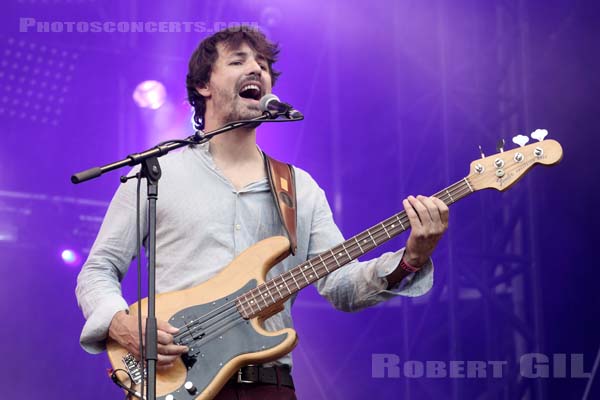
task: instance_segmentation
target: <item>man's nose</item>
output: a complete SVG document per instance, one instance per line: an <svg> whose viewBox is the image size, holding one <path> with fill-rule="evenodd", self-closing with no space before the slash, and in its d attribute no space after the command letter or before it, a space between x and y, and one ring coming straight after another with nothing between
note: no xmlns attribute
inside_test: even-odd
<svg viewBox="0 0 600 400"><path fill-rule="evenodd" d="M250 74L254 74L260 77L262 73L262 69L260 65L256 59L252 58L251 58L248 63L248 69L247 73Z"/></svg>

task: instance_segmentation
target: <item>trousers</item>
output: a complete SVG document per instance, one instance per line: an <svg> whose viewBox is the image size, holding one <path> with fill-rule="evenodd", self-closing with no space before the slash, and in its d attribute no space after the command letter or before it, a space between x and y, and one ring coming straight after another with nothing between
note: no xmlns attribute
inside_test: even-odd
<svg viewBox="0 0 600 400"><path fill-rule="evenodd" d="M223 387L223 388L215 398L214 400L297 400L294 389L285 386L257 383L248 384L244 383L240 384L229 384Z"/></svg>

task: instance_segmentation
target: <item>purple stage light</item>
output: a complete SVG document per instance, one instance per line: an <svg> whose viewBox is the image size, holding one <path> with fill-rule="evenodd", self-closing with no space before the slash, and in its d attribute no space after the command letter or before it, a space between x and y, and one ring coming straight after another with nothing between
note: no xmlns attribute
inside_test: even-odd
<svg viewBox="0 0 600 400"><path fill-rule="evenodd" d="M262 10L260 15L261 25L263 28L268 27L274 27L278 25L281 21L283 17L281 10L279 8L267 6Z"/></svg>
<svg viewBox="0 0 600 400"><path fill-rule="evenodd" d="M80 257L76 251L70 249L66 249L61 252L61 257L63 261L66 265L76 265L79 263Z"/></svg>
<svg viewBox="0 0 600 400"><path fill-rule="evenodd" d="M163 84L154 80L147 80L138 84L133 94L134 101L142 108L158 109L165 103L166 97L166 90Z"/></svg>

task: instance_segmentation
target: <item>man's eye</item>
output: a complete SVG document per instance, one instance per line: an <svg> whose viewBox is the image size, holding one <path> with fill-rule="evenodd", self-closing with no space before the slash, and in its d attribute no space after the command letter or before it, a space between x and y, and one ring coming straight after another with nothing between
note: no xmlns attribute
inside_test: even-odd
<svg viewBox="0 0 600 400"><path fill-rule="evenodd" d="M234 61L229 64L231 65L240 65L242 64L241 61Z"/></svg>
<svg viewBox="0 0 600 400"><path fill-rule="evenodd" d="M267 69L267 66L265 65L260 65L261 69L264 71L268 70Z"/></svg>

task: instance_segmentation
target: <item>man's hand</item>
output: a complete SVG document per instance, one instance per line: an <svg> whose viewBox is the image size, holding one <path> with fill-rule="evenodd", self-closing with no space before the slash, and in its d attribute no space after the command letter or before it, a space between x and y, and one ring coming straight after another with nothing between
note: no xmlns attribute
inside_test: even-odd
<svg viewBox="0 0 600 400"><path fill-rule="evenodd" d="M433 197L427 197L419 195L418 197L410 196L404 200L403 204L411 225L411 231L407 242L403 259L410 265L416 267L420 267L427 262L441 237L448 227L449 210L446 204L437 198Z"/></svg>
<svg viewBox="0 0 600 400"><path fill-rule="evenodd" d="M439 240L448 227L449 210L445 203L434 197L416 196L418 197L410 196L406 199L402 201L411 225L411 232L408 239L403 257L404 262L415 268L420 268L425 264L433 252ZM403 268L399 265L391 274L387 276L388 285L388 289L392 288L410 274L410 270Z"/></svg>
<svg viewBox="0 0 600 400"><path fill-rule="evenodd" d="M139 347L138 320L137 316L130 315L123 311L119 311L112 319L109 329L109 336L126 349L139 360L140 358ZM157 369L167 369L171 367L176 359L182 354L188 351L187 347L174 344L172 335L177 333L178 329L174 327L165 321L157 320L157 332L158 352ZM143 317L142 325L144 340L145 342L145 329L146 321Z"/></svg>

